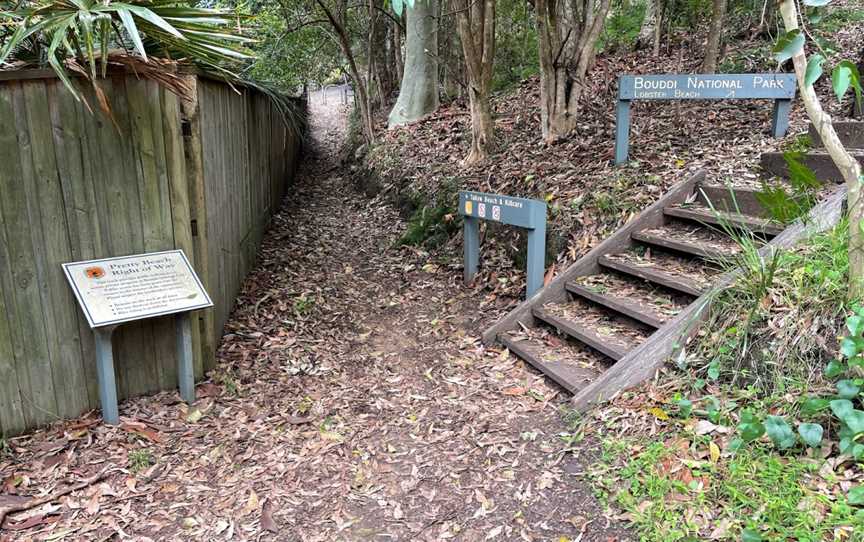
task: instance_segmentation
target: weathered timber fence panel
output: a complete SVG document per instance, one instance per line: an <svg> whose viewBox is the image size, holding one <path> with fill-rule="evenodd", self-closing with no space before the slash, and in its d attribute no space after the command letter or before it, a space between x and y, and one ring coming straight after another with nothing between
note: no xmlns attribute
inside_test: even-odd
<svg viewBox="0 0 864 542"><path fill-rule="evenodd" d="M244 277L253 264L256 250L270 217L277 208L298 159L300 139L286 127L270 98L259 92L189 75L194 92L187 103L154 82L123 74L113 75L102 84L113 117L90 112L67 92L56 78L36 72L0 72L0 435L9 435L99 407L93 336L64 279L60 265L65 262L182 248L198 271L216 304L214 311L198 311L194 335L196 377L213 366L216 344ZM119 396L128 397L177 386L173 323L169 317L123 325L114 333ZM99 103L90 92L88 103Z"/></svg>

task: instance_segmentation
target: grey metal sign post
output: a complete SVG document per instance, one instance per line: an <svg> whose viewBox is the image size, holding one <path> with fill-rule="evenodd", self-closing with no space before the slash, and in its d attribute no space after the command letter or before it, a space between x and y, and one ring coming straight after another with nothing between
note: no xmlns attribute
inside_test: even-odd
<svg viewBox="0 0 864 542"><path fill-rule="evenodd" d="M170 251L63 264L63 270L88 323L94 331L100 400L105 423L115 425L119 423L119 415L112 341L113 332L120 324L159 316L176 315L175 323L178 364L178 385L181 397L189 404L195 401L192 331L189 311L212 307L212 302L182 251Z"/></svg>
<svg viewBox="0 0 864 542"><path fill-rule="evenodd" d="M546 203L538 200L501 195L467 191L459 191L459 211L464 219L464 279L467 284L473 279L477 272L479 261L479 220L487 220L520 227L528 230L526 297L530 297L543 286L545 267Z"/></svg>
<svg viewBox="0 0 864 542"><path fill-rule="evenodd" d="M772 135L776 138L783 137L788 129L791 103L796 91L796 82L795 75L790 73L770 73L766 74L680 75L676 74L658 75L625 75L619 77L618 98L616 112L616 128L615 161L616 165L625 163L628 159L630 114L630 105L633 100L709 100L732 99L767 99L774 100L774 107L772 125Z"/></svg>

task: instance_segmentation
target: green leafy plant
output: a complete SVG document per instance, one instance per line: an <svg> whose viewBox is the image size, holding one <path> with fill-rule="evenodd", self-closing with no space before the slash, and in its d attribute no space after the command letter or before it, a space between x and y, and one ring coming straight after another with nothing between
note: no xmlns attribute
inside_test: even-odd
<svg viewBox="0 0 864 542"><path fill-rule="evenodd" d="M824 372L827 379L835 380L835 393L828 397L810 396L801 403L799 413L803 418L824 417L829 411L834 417L827 421L838 426L839 451L858 460L864 460L864 416L862 390L864 379L857 376L864 367L864 307L856 307L853 312L846 320L847 335L841 339L840 352L842 357L827 364ZM751 411L745 410L739 415L738 437L733 445L733 449L738 449L745 444L756 441L766 434L777 449L786 450L795 447L799 439L807 446L814 448L821 446L825 432L825 426L814 421L799 423L796 434L784 416L768 415L763 421Z"/></svg>
<svg viewBox="0 0 864 542"><path fill-rule="evenodd" d="M94 83L98 76L105 77L111 54L130 55L135 54L145 61L151 56L173 59L186 59L229 74L225 67L237 61L249 58L243 47L250 39L243 36L231 26L237 17L229 10L192 7L178 0L130 0L123 2L108 0L50 0L46 2L24 1L15 11L0 13L0 19L17 27L0 51L0 64L27 51L39 58L43 58L78 100L82 97L71 80L70 69Z"/></svg>
<svg viewBox="0 0 864 542"><path fill-rule="evenodd" d="M770 184L763 180L762 188L756 195L757 200L769 213L772 218L780 223L787 224L805 216L815 204L817 200L817 196L823 185L817 178L814 172L802 162L803 153L796 151L786 151L783 155L789 173L788 190L785 184Z"/></svg>
<svg viewBox="0 0 864 542"><path fill-rule="evenodd" d="M130 451L128 455L128 468L133 473L137 473L146 469L155 464L155 459L150 451L145 449L136 450Z"/></svg>

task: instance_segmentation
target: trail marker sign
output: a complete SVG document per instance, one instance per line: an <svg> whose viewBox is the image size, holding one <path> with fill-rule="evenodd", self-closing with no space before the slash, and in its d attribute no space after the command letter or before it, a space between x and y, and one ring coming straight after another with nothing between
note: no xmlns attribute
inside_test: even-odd
<svg viewBox="0 0 864 542"><path fill-rule="evenodd" d="M677 74L655 75L627 75L619 76L618 98L616 112L615 164L624 164L628 158L630 113L630 105L633 100L710 100L733 99L767 99L774 100L774 107L772 125L772 135L776 138L783 137L788 129L791 103L796 91L796 75L789 73L761 74L681 75Z"/></svg>
<svg viewBox="0 0 864 542"><path fill-rule="evenodd" d="M488 220L527 229L528 233L526 297L530 297L543 286L545 263L546 204L542 201L481 192L459 191L459 211L464 219L464 280L468 284L477 273L479 261L479 220Z"/></svg>
<svg viewBox="0 0 864 542"><path fill-rule="evenodd" d="M161 252L62 264L64 273L95 336L100 399L105 422L109 424L119 423L112 341L113 331L123 323L154 317L176 314L176 338L178 361L178 382L182 398L190 404L195 401L191 322L188 311L212 307L213 303L183 252L179 250Z"/></svg>

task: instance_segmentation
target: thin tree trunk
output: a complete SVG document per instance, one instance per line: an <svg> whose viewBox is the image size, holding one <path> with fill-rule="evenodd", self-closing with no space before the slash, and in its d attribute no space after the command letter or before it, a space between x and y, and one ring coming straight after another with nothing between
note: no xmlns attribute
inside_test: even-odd
<svg viewBox="0 0 864 542"><path fill-rule="evenodd" d="M711 21L706 42L705 53L701 69L702 73L714 73L716 72L723 30L723 23L726 15L727 5L727 0L713 0L713 8Z"/></svg>
<svg viewBox="0 0 864 542"><path fill-rule="evenodd" d="M349 68L349 74L355 84L356 100L360 108L361 127L364 137L368 143L373 143L375 139L373 119L369 105L368 90L364 78L360 72L344 25L338 20L323 0L315 0L324 12L336 35L337 41Z"/></svg>
<svg viewBox="0 0 864 542"><path fill-rule="evenodd" d="M397 85L402 80L403 76L403 68L402 35L401 28L393 22L393 54Z"/></svg>
<svg viewBox="0 0 864 542"><path fill-rule="evenodd" d="M575 12L573 4L551 0L535 0L535 11L539 39L540 73L541 130L544 141L551 144L565 137L576 126L578 106L584 87L584 79L591 61L592 55L610 7L610 0L601 0L598 9L593 10L593 0L581 0L581 12Z"/></svg>
<svg viewBox="0 0 864 542"><path fill-rule="evenodd" d="M864 215L864 201L860 193L860 187L864 180L860 163L845 149L832 124L832 119L823 109L813 87L805 85L807 62L805 53L802 47L792 58L799 87L800 95L812 124L816 128L825 147L844 179L847 187L847 194L849 225L849 243L848 247L849 265L849 299L860 300L864 290L862 283L862 278L864 271L864 236L862 230ZM781 0L780 10L787 32L799 28L797 8L794 0Z"/></svg>
<svg viewBox="0 0 864 542"><path fill-rule="evenodd" d="M437 50L438 50L437 13L438 3L434 0L418 0L413 7L406 8L406 53L404 69L398 98L388 118L388 128L414 122L435 111L439 106Z"/></svg>
<svg viewBox="0 0 864 542"><path fill-rule="evenodd" d="M645 5L645 12L638 36L636 42L636 49L645 49L653 46L655 30L657 26L657 0L646 0Z"/></svg>
<svg viewBox="0 0 864 542"><path fill-rule="evenodd" d="M495 46L496 0L454 0L453 5L457 15L457 27L463 50L467 75L472 127L472 142L470 151L464 162L469 165L484 161L494 145L494 126L489 102L494 63Z"/></svg>

